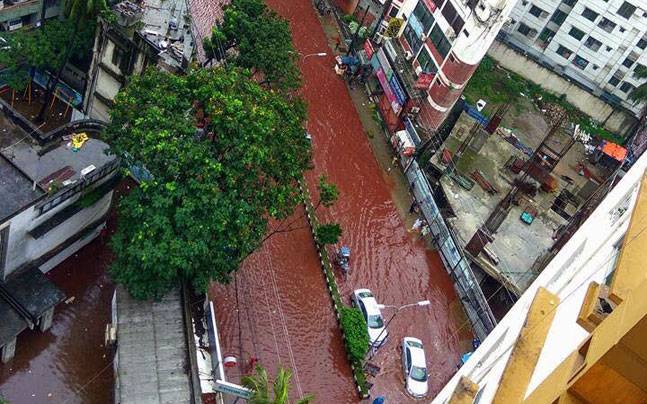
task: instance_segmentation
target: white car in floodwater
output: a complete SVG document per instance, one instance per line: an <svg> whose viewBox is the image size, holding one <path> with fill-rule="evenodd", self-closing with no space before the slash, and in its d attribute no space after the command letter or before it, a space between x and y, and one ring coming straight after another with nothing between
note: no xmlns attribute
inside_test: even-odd
<svg viewBox="0 0 647 404"><path fill-rule="evenodd" d="M426 358L422 342L419 339L411 337L404 337L402 343L402 362L406 389L409 394L416 398L422 398L426 396L428 392L428 375L426 367Z"/></svg>
<svg viewBox="0 0 647 404"><path fill-rule="evenodd" d="M367 324L369 339L369 343L372 347L377 348L381 346L386 340L388 333L384 327L384 320L380 310L380 308L372 292L368 289L358 289L353 292L352 299L353 305L361 311Z"/></svg>

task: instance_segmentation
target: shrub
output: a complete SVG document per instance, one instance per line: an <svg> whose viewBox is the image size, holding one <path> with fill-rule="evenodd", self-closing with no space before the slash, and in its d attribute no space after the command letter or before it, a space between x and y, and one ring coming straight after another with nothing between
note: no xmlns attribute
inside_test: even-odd
<svg viewBox="0 0 647 404"><path fill-rule="evenodd" d="M351 361L357 363L362 361L369 347L369 337L366 323L362 314L358 309L345 306L340 307L340 320L341 326L346 338L347 351L350 357Z"/></svg>
<svg viewBox="0 0 647 404"><path fill-rule="evenodd" d="M335 223L331 223L329 224L324 224L318 225L315 229L315 235L318 242L323 245L330 244L335 244L339 239L342 233L341 227Z"/></svg>

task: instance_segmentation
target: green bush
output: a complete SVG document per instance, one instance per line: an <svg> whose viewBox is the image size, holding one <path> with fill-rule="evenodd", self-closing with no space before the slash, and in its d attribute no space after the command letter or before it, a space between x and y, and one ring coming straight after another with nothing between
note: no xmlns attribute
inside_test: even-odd
<svg viewBox="0 0 647 404"><path fill-rule="evenodd" d="M341 327L346 337L347 352L349 353L351 361L358 364L362 361L369 347L369 337L366 323L362 314L358 309L345 306L340 307L340 319Z"/></svg>
<svg viewBox="0 0 647 404"><path fill-rule="evenodd" d="M315 235L318 242L323 245L331 244L335 244L339 239L342 233L341 227L335 223L331 223L327 224L320 224L315 227Z"/></svg>
<svg viewBox="0 0 647 404"><path fill-rule="evenodd" d="M345 15L340 19L343 19L341 20L347 24L349 24L352 22L356 22L356 18L352 15Z"/></svg>

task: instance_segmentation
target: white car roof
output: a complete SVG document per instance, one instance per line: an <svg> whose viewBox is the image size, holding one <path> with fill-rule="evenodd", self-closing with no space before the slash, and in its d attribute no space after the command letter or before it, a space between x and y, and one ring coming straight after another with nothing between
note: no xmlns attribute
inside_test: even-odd
<svg viewBox="0 0 647 404"><path fill-rule="evenodd" d="M413 366L426 368L426 360L425 355L424 348L420 348L412 346L409 344L407 344L411 354L411 362ZM408 343L409 341L416 342L422 344L420 340L413 338L408 338L404 340Z"/></svg>
<svg viewBox="0 0 647 404"><path fill-rule="evenodd" d="M364 303L366 310L369 315L381 315L381 312L378 306L378 304L372 292L368 289L358 289L353 292L357 297L360 300ZM361 297L360 293L367 293L371 296Z"/></svg>

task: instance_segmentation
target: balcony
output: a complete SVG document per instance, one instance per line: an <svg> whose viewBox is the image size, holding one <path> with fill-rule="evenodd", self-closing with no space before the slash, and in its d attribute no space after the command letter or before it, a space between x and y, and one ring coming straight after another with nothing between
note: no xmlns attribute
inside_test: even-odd
<svg viewBox="0 0 647 404"><path fill-rule="evenodd" d="M0 23L2 23L20 18L24 16L36 13L40 13L41 5L42 0L29 0L20 2L16 1L13 2L9 1L5 1L5 5L0 11Z"/></svg>
<svg viewBox="0 0 647 404"><path fill-rule="evenodd" d="M388 38L384 40L384 49L388 59L393 69L397 74L405 89L410 99L416 99L426 97L426 92L415 87L417 79L412 63L411 53L408 55L398 40ZM409 60L407 60L407 56L409 56Z"/></svg>

